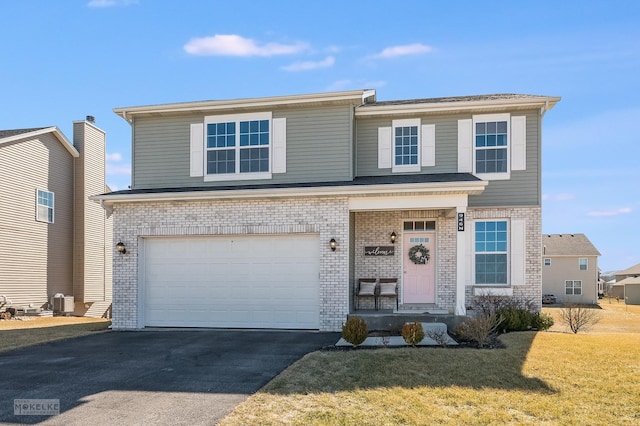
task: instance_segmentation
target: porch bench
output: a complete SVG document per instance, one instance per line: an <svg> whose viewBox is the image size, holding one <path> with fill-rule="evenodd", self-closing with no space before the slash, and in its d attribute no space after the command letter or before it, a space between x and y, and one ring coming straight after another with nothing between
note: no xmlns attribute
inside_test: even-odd
<svg viewBox="0 0 640 426"><path fill-rule="evenodd" d="M395 298L396 304L396 311L399 307L398 294L398 278L380 278L379 283L379 288L377 296L378 299L382 297ZM379 300L376 304L379 308L380 305Z"/></svg>
<svg viewBox="0 0 640 426"><path fill-rule="evenodd" d="M362 297L369 297L373 298L374 304L374 308L377 309L376 283L377 280L375 278L371 278L365 279L362 278L358 280L354 293L354 305L356 310L359 309L359 299Z"/></svg>

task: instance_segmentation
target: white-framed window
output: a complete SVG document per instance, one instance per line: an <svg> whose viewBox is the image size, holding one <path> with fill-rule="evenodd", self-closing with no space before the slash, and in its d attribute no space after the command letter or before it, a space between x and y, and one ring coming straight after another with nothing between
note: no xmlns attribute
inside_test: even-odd
<svg viewBox="0 0 640 426"><path fill-rule="evenodd" d="M583 271L584 270L588 270L588 259L586 258L579 258L579 270Z"/></svg>
<svg viewBox="0 0 640 426"><path fill-rule="evenodd" d="M551 259L549 258L544 258L544 266L551 266Z"/></svg>
<svg viewBox="0 0 640 426"><path fill-rule="evenodd" d="M510 159L510 114L489 114L487 115L473 115L473 168L474 174L481 176L486 179L508 179L511 170Z"/></svg>
<svg viewBox="0 0 640 426"><path fill-rule="evenodd" d="M508 222L505 220L497 220L495 221L476 221L474 224L474 241L475 285L508 285Z"/></svg>
<svg viewBox="0 0 640 426"><path fill-rule="evenodd" d="M205 117L204 123L205 167L205 180L265 179L271 177L272 133L272 115L269 111L261 113L225 115Z"/></svg>
<svg viewBox="0 0 640 426"><path fill-rule="evenodd" d="M36 220L41 222L54 223L54 193L52 192L38 189L37 191Z"/></svg>
<svg viewBox="0 0 640 426"><path fill-rule="evenodd" d="M415 172L420 171L421 147L421 123L420 119L402 119L402 120L392 120L393 150L393 160L392 171L397 172Z"/></svg>
<svg viewBox="0 0 640 426"><path fill-rule="evenodd" d="M565 283L565 294L568 295L581 295L582 293L582 281L580 280L566 280Z"/></svg>

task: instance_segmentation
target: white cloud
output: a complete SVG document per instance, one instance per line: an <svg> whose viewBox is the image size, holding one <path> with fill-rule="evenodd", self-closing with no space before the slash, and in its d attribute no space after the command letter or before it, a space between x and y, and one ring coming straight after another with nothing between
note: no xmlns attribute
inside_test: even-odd
<svg viewBox="0 0 640 426"><path fill-rule="evenodd" d="M433 47L419 43L414 43L414 44L395 46L390 47L383 49L380 53L373 55L373 58L382 59L392 58L400 56L416 55L421 54L429 53L433 51Z"/></svg>
<svg viewBox="0 0 640 426"><path fill-rule="evenodd" d="M260 56L266 57L277 55L286 55L298 53L310 48L306 43L299 42L292 44L268 43L262 43L237 35L230 35L215 35L210 37L192 38L188 43L184 45L184 50L191 55L206 56L237 56L241 57Z"/></svg>
<svg viewBox="0 0 640 426"><path fill-rule="evenodd" d="M280 68L286 71L305 71L317 69L322 68L327 68L333 66L335 62L335 58L332 56L327 56L324 60L318 61L312 61L296 62L292 64L285 66Z"/></svg>
<svg viewBox="0 0 640 426"><path fill-rule="evenodd" d="M622 214L627 214L632 212L632 209L628 207L624 207L626 208L621 208L613 210L592 211L588 212L588 216L597 217L605 217L616 216Z"/></svg>
<svg viewBox="0 0 640 426"><path fill-rule="evenodd" d="M345 79L341 80L337 80L326 87L326 91L339 91L353 89L376 89L385 86L388 82L381 80L376 81L370 80L356 80Z"/></svg>
<svg viewBox="0 0 640 426"><path fill-rule="evenodd" d="M106 156L106 161L113 161L117 162L122 161L122 156L120 153L114 152L116 153L107 153Z"/></svg>
<svg viewBox="0 0 640 426"><path fill-rule="evenodd" d="M344 80L338 80L330 84L326 89L328 91L339 91L354 87L354 84L352 80L346 79L342 79Z"/></svg>
<svg viewBox="0 0 640 426"><path fill-rule="evenodd" d="M110 163L106 163L106 173L109 175L123 175L130 176L131 174L131 167L129 164L123 165L118 165Z"/></svg>
<svg viewBox="0 0 640 426"><path fill-rule="evenodd" d="M576 198L575 194L569 193L560 193L558 194L543 194L542 197L543 200L566 201L572 200Z"/></svg>
<svg viewBox="0 0 640 426"><path fill-rule="evenodd" d="M117 6L127 6L138 3L138 0L90 0L86 7L95 8L105 8Z"/></svg>

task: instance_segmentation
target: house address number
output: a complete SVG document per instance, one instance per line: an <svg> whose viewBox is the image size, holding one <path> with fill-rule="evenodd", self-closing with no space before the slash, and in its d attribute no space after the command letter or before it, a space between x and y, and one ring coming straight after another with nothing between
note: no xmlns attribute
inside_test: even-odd
<svg viewBox="0 0 640 426"><path fill-rule="evenodd" d="M465 213L458 213L458 231L464 231L465 229Z"/></svg>

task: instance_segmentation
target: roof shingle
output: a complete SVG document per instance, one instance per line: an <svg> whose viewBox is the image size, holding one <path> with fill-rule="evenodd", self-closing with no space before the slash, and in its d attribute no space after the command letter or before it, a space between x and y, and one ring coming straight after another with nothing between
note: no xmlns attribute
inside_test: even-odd
<svg viewBox="0 0 640 426"><path fill-rule="evenodd" d="M543 246L543 255L548 256L600 256L600 253L584 234L543 234L542 238Z"/></svg>

